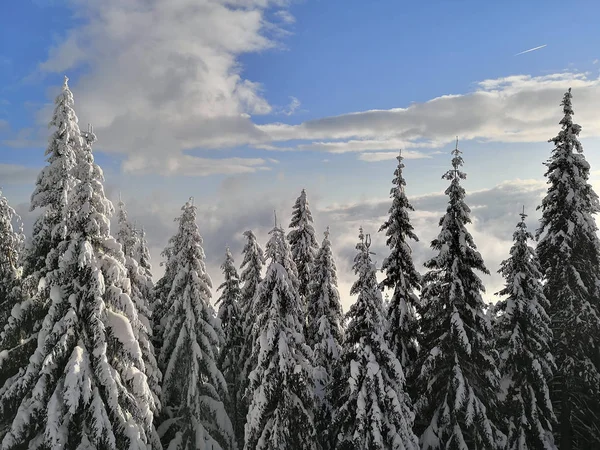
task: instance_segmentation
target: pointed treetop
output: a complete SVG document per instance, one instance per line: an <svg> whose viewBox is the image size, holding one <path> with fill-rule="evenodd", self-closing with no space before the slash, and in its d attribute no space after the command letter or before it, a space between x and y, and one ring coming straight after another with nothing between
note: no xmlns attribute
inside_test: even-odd
<svg viewBox="0 0 600 450"><path fill-rule="evenodd" d="M525 209L524 204L522 208L522 213L520 213L521 221L524 222L526 217L528 216L525 213Z"/></svg>
<svg viewBox="0 0 600 450"><path fill-rule="evenodd" d="M189 201L192 207L193 205L194 207L194 198L192 195L189 199Z"/></svg>
<svg viewBox="0 0 600 450"><path fill-rule="evenodd" d="M328 226L327 225L326 230L324 233L325 239L329 239L330 231L330 227Z"/></svg>
<svg viewBox="0 0 600 450"><path fill-rule="evenodd" d="M65 75L64 77L63 90L68 89L68 82L69 78Z"/></svg>
<svg viewBox="0 0 600 450"><path fill-rule="evenodd" d="M277 217L276 210L274 210L274 225L276 229L277 227Z"/></svg>

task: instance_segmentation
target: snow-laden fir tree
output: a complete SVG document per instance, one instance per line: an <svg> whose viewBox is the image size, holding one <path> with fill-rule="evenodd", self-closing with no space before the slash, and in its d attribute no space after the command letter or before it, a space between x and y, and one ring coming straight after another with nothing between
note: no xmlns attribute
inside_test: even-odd
<svg viewBox="0 0 600 450"><path fill-rule="evenodd" d="M172 450L189 450L196 449L227 450L236 448L232 424L225 409L224 402L227 398L227 384L217 365L218 351L224 341L220 324L210 303L212 282L206 271L201 236L196 222L197 210L190 199L182 208L177 235L173 240L175 252L170 254L169 264L175 273L166 300L165 316L159 364L163 374L161 400L163 412L159 430L163 447Z"/></svg>
<svg viewBox="0 0 600 450"><path fill-rule="evenodd" d="M414 414L410 397L405 391L405 378L401 364L386 342L384 324L382 296L377 283L376 270L370 255L370 237L364 235L361 227L353 269L358 277L351 289L351 294L359 296L346 315L347 326L342 345L342 352L331 393L333 398L334 418L330 433L332 448L343 450L359 449L380 450L415 450L419 448L418 440L413 431Z"/></svg>
<svg viewBox="0 0 600 450"><path fill-rule="evenodd" d="M294 279L297 275L287 268L294 266L283 230L276 226L271 232L271 237L267 245L267 256L271 259L265 277L258 287L254 299L254 307L257 314L253 332L254 339L252 359L256 361L256 366L249 375L250 381L249 391L251 399L245 430L245 450L278 449L302 449L309 450L318 448L313 413L314 404L312 352L304 339L304 307Z"/></svg>
<svg viewBox="0 0 600 450"><path fill-rule="evenodd" d="M151 282L145 269L141 267L136 258L140 237L129 220L124 202L119 197L117 216L118 222L117 242L120 244L125 257L125 265L130 285L130 296L137 309L138 320L134 322L133 327L134 334L139 343L142 352L147 380L154 397L155 415L160 411L160 386L161 374L158 368L155 351L152 341L152 327L150 302Z"/></svg>
<svg viewBox="0 0 600 450"><path fill-rule="evenodd" d="M312 268L316 254L319 248L315 235L315 231L313 225L313 219L305 189L302 189L300 196L297 199L293 208L292 217L289 227L291 230L288 234L287 238L290 245L292 257L297 269L299 281L299 292L303 301L306 302L306 298L309 292L310 279Z"/></svg>
<svg viewBox="0 0 600 450"><path fill-rule="evenodd" d="M227 247L225 260L221 266L224 276L224 281L217 290L222 292L217 302L219 306L218 313L225 340L219 355L219 367L227 383L229 395L226 406L234 428L237 439L241 444L243 438L245 419L245 408L237 403L242 399L238 395L238 390L241 385L241 370L240 352L245 337L243 333L243 318L240 312L241 289L239 276L236 269L234 258Z"/></svg>
<svg viewBox="0 0 600 450"><path fill-rule="evenodd" d="M240 409L239 413L245 422L246 415L251 398L248 394L249 374L257 365L252 353L253 339L252 334L257 315L253 301L258 287L262 281L262 271L265 264L265 258L264 253L253 231L249 230L243 233L246 238L246 243L243 249L243 260L241 266L240 280L242 284L239 309L242 320L242 329L243 339L239 355L240 361L240 384L237 391L237 404ZM244 438L244 434L236 435L240 448Z"/></svg>
<svg viewBox="0 0 600 450"><path fill-rule="evenodd" d="M46 273L58 269L58 245L66 236L66 225L68 194L73 188L75 183L73 172L82 143L77 117L75 113L73 96L68 86L68 80L65 76L62 90L55 100L55 106L49 126L55 129L48 141L48 146L45 153L48 163L41 171L37 178L35 188L31 198L31 211L39 210L41 214L34 223L31 237L28 241L23 253L22 296L18 305L13 308L8 321L3 330L1 348L13 348L10 359L11 373L20 368L20 374L15 374L10 382L0 383L0 417L13 417L20 400L26 394L24 390L12 389L13 383L25 370L37 346L37 335L49 306L49 286L45 278Z"/></svg>
<svg viewBox="0 0 600 450"><path fill-rule="evenodd" d="M441 229L437 238L433 240L431 246L438 254L424 264L430 270L424 275L420 311L422 332L420 342L421 346L416 369L418 374L417 383L418 395L415 406L418 419L415 428L421 439L422 450L433 449L466 450L503 448L504 436L499 430L494 416L497 412L496 398L499 384L499 374L495 363L496 355L491 342L492 330L484 311L485 306L481 294L484 290L482 282L475 272L489 273L466 226L470 221L470 210L464 201L465 191L459 182L467 176L460 169L463 163L458 144L452 154L452 168L442 176L451 183L445 192L449 199L446 212L439 222Z"/></svg>
<svg viewBox="0 0 600 450"><path fill-rule="evenodd" d="M52 270L56 263L57 256L56 252L57 244L66 237L65 218L69 192L73 189L75 181L73 171L83 143L75 112L73 95L68 86L68 78L65 77L62 90L55 100L55 108L49 126L56 127L56 131L51 135L45 154L47 158L48 165L42 169L37 179L35 189L32 195L30 207L31 211L38 210L42 212L33 225L32 235L24 259L24 274L34 293L38 288L38 283L48 270Z"/></svg>
<svg viewBox="0 0 600 450"><path fill-rule="evenodd" d="M560 122L562 128L558 135L550 140L555 147L550 158L545 164L549 187L540 207L542 216L536 235L538 241L537 252L544 278L544 293L549 302L548 313L551 319L553 338L552 352L557 366L550 388L558 425L555 429L557 446L563 450L595 448L600 440L600 247L594 215L600 211L599 199L588 181L591 166L584 158L582 146L578 138L582 126L573 123L572 95L570 88L562 102L564 116Z"/></svg>
<svg viewBox="0 0 600 450"><path fill-rule="evenodd" d="M135 305L128 294L129 282L120 246L111 235L109 218L113 212L113 205L104 195L102 170L95 164L89 145L83 142L73 176L79 181L69 193L65 217L63 239L57 246L58 264L44 275L50 294L50 304L37 340L38 344L25 373L12 384L5 394L11 396L17 391L27 392L20 403L9 432L3 437L2 450L22 448L115 449L140 449L159 448L153 424L153 397L146 380L142 351L133 330L138 317Z"/></svg>
<svg viewBox="0 0 600 450"><path fill-rule="evenodd" d="M329 427L331 418L331 407L326 392L332 380L334 373L334 368L340 356L343 333L343 316L337 284L337 274L329 237L329 228L327 228L324 239L316 257L313 267L309 292L307 299L307 342L313 351L313 363L315 370L315 397L316 401L315 418L320 437L325 434L325 430Z"/></svg>
<svg viewBox="0 0 600 450"><path fill-rule="evenodd" d="M555 421L548 385L554 366L554 360L550 352L551 342L550 319L546 312L548 302L543 292L540 269L533 250L528 244L528 240L534 238L527 230L524 211L513 237L514 243L510 251L510 257L501 263L500 272L506 280L505 287L496 294L507 297L498 303L495 312L500 314L496 327L496 345L500 358L499 367L502 377L502 415L505 419L508 442L507 450L557 449L553 437L552 426Z"/></svg>
<svg viewBox="0 0 600 450"><path fill-rule="evenodd" d="M0 190L0 334L9 317L16 300L21 297L18 293L15 297L14 289L20 290L19 287L22 269L21 266L21 254L25 238L22 229L22 223L20 217L9 204L7 199Z"/></svg>
<svg viewBox="0 0 600 450"><path fill-rule="evenodd" d="M134 252L134 257L138 263L143 273L147 280L147 287L150 291L149 295L151 296L151 293L153 289L152 272L152 268L150 254L146 237L145 229L142 227L139 233L136 229L137 235L136 233L137 239L136 246Z"/></svg>
<svg viewBox="0 0 600 450"><path fill-rule="evenodd" d="M20 333L4 334L4 328L8 323L13 308L23 301L21 286L22 278L21 255L24 242L24 236L22 230L22 223L18 215L0 191L0 388L6 380L14 375L20 367L26 364L28 354L22 355L23 347L21 339L28 338ZM0 438L2 435L2 425L5 421L0 419Z"/></svg>
<svg viewBox="0 0 600 450"><path fill-rule="evenodd" d="M399 359L405 372L408 381L413 379L412 373L417 355L418 323L416 313L419 305L417 296L414 291L420 289L420 275L415 268L408 240L418 241L409 218L409 211L415 210L409 202L404 191L406 183L403 177L403 159L401 154L397 157L398 165L394 173L393 186L390 192L392 203L387 221L380 227L379 231L385 231L390 252L389 256L384 259L382 266L385 277L380 284L381 289L390 289L392 294L386 314L389 328L386 336L390 348ZM412 383L407 383L408 391L413 394Z"/></svg>

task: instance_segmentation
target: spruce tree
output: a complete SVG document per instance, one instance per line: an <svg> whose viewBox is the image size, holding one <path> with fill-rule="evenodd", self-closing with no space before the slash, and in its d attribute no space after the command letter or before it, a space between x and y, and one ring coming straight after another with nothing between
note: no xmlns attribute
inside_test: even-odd
<svg viewBox="0 0 600 450"><path fill-rule="evenodd" d="M250 372L256 367L256 361L253 357L252 351L253 341L253 329L256 322L257 312L254 306L254 298L262 279L262 271L265 264L265 256L253 232L249 230L243 233L247 240L242 252L243 256L240 278L242 285L239 309L242 320L242 330L243 338L240 351L240 374L237 404L240 409L239 413L245 422L246 416L251 399L248 389ZM243 435L237 435L240 446L244 439Z"/></svg>
<svg viewBox="0 0 600 450"><path fill-rule="evenodd" d="M251 398L245 429L245 450L274 449L317 449L317 444L313 413L314 404L312 352L304 340L304 311L295 280L296 275L288 267L294 267L283 231L276 226L271 232L271 237L267 245L267 255L270 261L265 278L259 285L254 298L254 307L257 314L253 335L252 358L257 364L250 374L249 391Z"/></svg>
<svg viewBox="0 0 600 450"><path fill-rule="evenodd" d="M221 266L224 276L224 281L217 290L222 292L217 302L219 306L218 313L225 339L224 344L220 351L219 358L219 367L227 383L229 395L227 409L235 430L236 438L239 443L243 442L245 416L241 414L246 411L239 403L238 389L241 385L240 372L240 352L244 338L242 318L240 311L240 301L241 295L240 280L235 266L235 262L229 249L227 247L225 261Z"/></svg>
<svg viewBox="0 0 600 450"><path fill-rule="evenodd" d="M22 231L22 223L18 215L0 191L0 389L7 379L15 375L19 368L25 365L29 354L22 355L28 337L19 332L13 333L5 333L3 329L7 326L7 331L11 331L12 326L8 326L9 321L14 322L15 318L12 317L13 309L17 317L19 306L23 300L21 256L25 237ZM3 417L0 421L0 439L3 434L2 430L6 423Z"/></svg>
<svg viewBox="0 0 600 450"><path fill-rule="evenodd" d="M510 257L501 263L500 272L506 279L505 287L496 294L508 297L499 302L495 310L500 316L497 322L497 339L496 344L500 358L499 368L503 379L503 389L502 414L507 420L506 428L508 440L507 450L555 449L552 426L556 419L553 412L548 385L554 367L554 359L550 352L551 336L550 319L546 312L549 303L543 293L540 269L533 250L528 244L528 240L534 238L527 230L524 212L513 236L514 243L510 251Z"/></svg>
<svg viewBox="0 0 600 450"><path fill-rule="evenodd" d="M164 375L161 395L163 414L159 430L164 447L173 450L189 450L200 448L229 450L235 448L235 440L231 422L225 410L224 401L227 397L227 387L225 379L217 366L218 350L223 342L223 333L210 302L212 281L206 271L201 237L196 221L197 209L190 200L182 208L178 231L173 241L175 252L171 253L169 263L175 273L166 300L165 316L159 365Z"/></svg>
<svg viewBox="0 0 600 450"><path fill-rule="evenodd" d="M386 337L391 350L398 357L407 377L409 392L413 395L413 368L417 355L418 322L416 313L419 305L418 298L414 291L420 289L420 276L415 268L412 258L412 252L408 240L418 241L409 218L409 211L414 211L413 206L409 203L404 190L406 183L403 177L403 159L401 154L397 157L398 165L394 173L393 187L390 192L392 203L387 221L380 227L379 231L385 231L390 254L383 262L382 267L385 277L380 284L381 289L391 289L392 295L386 314L389 328Z"/></svg>
<svg viewBox="0 0 600 450"><path fill-rule="evenodd" d="M405 390L405 378L401 364L385 340L382 296L377 283L376 270L370 255L370 237L364 235L361 227L353 269L358 277L351 289L351 294L359 296L346 315L347 326L344 336L341 355L335 378L335 384L331 392L334 402L334 418L330 433L333 448L341 450L362 449L377 450L381 449L404 450L419 448L418 441L412 430L414 415L411 401Z"/></svg>
<svg viewBox="0 0 600 450"><path fill-rule="evenodd" d="M11 426L2 443L2 450L24 448L98 448L109 449L132 448L139 449L158 448L152 421L153 397L147 383L141 349L131 326L137 319L137 310L129 295L129 282L120 246L111 235L109 218L113 212L113 205L104 195L102 170L95 164L89 145L82 140L73 174L77 182L69 194L62 224L57 227L65 230L57 247L57 265L45 273L50 304L37 339L38 345L24 373L5 393L9 398L19 391L25 392Z"/></svg>
<svg viewBox="0 0 600 450"><path fill-rule="evenodd" d="M161 374L158 368L155 351L152 341L151 303L150 294L151 287L146 271L139 264L136 258L139 245L139 236L129 220L124 202L119 198L117 215L118 223L117 242L120 244L125 257L125 265L130 285L130 296L137 309L137 320L132 324L134 333L140 344L148 383L153 394L155 408L153 412L157 416L160 409L160 386Z"/></svg>
<svg viewBox="0 0 600 450"><path fill-rule="evenodd" d="M21 264L21 254L25 238L22 229L22 223L20 217L9 204L7 199L2 194L0 190L0 334L10 315L14 305L18 302L20 294L14 292L15 290L20 291L20 282L22 269Z"/></svg>
<svg viewBox="0 0 600 450"><path fill-rule="evenodd" d="M485 305L481 296L484 289L482 282L474 270L489 274L466 226L471 221L469 216L470 210L464 201L465 191L459 182L467 176L460 168L464 162L458 147L453 151L452 168L442 176L451 183L445 192L449 199L446 212L439 222L441 229L437 238L433 240L431 246L438 254L424 264L429 270L424 276L420 310L422 335L420 355L416 366L418 395L416 406L418 421L415 428L421 436L422 449L493 449L502 448L504 436L498 429L493 415L497 413L496 394L498 389L499 375L495 362L496 354L490 341L492 334L491 326L484 312Z"/></svg>
<svg viewBox="0 0 600 450"><path fill-rule="evenodd" d="M320 436L324 435L331 422L332 408L326 393L332 381L335 367L340 356L343 333L343 316L337 284L337 278L336 267L329 238L329 228L327 228L324 239L315 260L312 272L311 283L307 300L307 342L313 351L313 364L315 368L315 398L316 402L315 419Z"/></svg>
<svg viewBox="0 0 600 450"><path fill-rule="evenodd" d="M545 174L549 187L540 207L542 216L536 235L538 241L537 252L544 278L544 293L549 302L548 313L551 319L551 328L554 338L552 348L557 367L550 388L558 425L555 429L557 444L561 450L594 448L600 440L600 247L594 215L600 211L598 197L588 182L590 166L582 154L583 148L578 138L582 126L573 123L572 95L570 88L561 102L564 116L560 122L562 128L558 135L549 141L555 146L550 159L545 163L547 170Z"/></svg>
<svg viewBox="0 0 600 450"><path fill-rule="evenodd" d="M310 279L315 257L319 247L315 235L315 231L313 225L313 218L309 206L305 189L302 189L300 196L297 199L293 208L292 218L289 226L292 230L289 233L287 238L290 245L292 257L297 269L299 282L299 292L304 303L309 292Z"/></svg>
<svg viewBox="0 0 600 450"><path fill-rule="evenodd" d="M45 275L58 268L58 245L66 236L66 224L68 195L75 185L73 171L83 143L74 109L73 95L68 86L68 80L66 76L61 92L55 99L55 106L49 126L56 129L51 136L45 153L48 163L39 173L31 199L31 211L40 210L41 214L34 223L32 233L22 254L23 266L20 298L3 329L0 339L0 350L12 348L8 371L4 374L12 373L11 378L0 383L0 417L13 418L20 401L27 391L15 388L14 384L24 372L37 346L38 334L50 303L49 297L50 291Z"/></svg>

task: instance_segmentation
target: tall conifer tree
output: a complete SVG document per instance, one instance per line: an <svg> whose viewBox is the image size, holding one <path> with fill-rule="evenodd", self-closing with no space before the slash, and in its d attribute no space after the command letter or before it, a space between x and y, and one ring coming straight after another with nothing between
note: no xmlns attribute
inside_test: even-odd
<svg viewBox="0 0 600 450"><path fill-rule="evenodd" d="M243 406L238 404L240 397L237 392L241 385L241 368L240 353L244 339L242 318L240 308L241 290L239 276L236 269L234 260L229 248L227 248L224 262L221 266L224 276L224 281L217 289L222 292L217 302L219 306L218 313L224 335L224 344L219 353L219 366L227 383L229 394L227 405L228 412L232 421L238 443L243 443L245 418Z"/></svg>
<svg viewBox="0 0 600 450"><path fill-rule="evenodd" d="M420 310L422 335L417 384L419 394L416 404L418 421L415 428L421 436L421 449L448 449L452 450L477 449L500 449L504 443L504 436L498 428L494 417L497 407L495 400L499 381L495 352L490 341L492 334L491 326L484 312L485 305L481 296L485 288L474 270L489 274L466 226L471 221L469 216L470 210L464 201L465 191L459 182L467 176L459 169L464 163L458 147L452 152L452 169L444 174L443 178L450 181L450 185L445 192L449 199L446 212L439 222L441 229L437 238L433 240L431 246L438 254L424 265L430 270L424 276Z"/></svg>
<svg viewBox="0 0 600 450"><path fill-rule="evenodd" d="M600 211L598 197L588 182L590 166L582 154L583 148L578 138L582 126L573 123L572 95L570 88L561 102L564 116L560 122L561 130L557 136L550 140L555 147L550 158L546 163L549 188L541 204L542 216L536 235L538 240L537 251L544 278L544 293L549 302L548 312L554 339L552 351L558 366L551 385L551 396L559 423L556 429L557 444L561 450L584 449L592 448L600 442L600 247L594 215Z"/></svg>
<svg viewBox="0 0 600 450"><path fill-rule="evenodd" d="M382 267L385 277L379 286L383 289L390 289L392 294L386 314L389 325L388 331L386 336L391 350L395 353L402 365L408 380L412 380L413 367L417 356L418 345L417 341L418 329L418 324L416 312L419 305L418 298L414 291L420 289L420 276L414 266L411 249L408 240L418 241L408 215L414 209L407 199L404 188L406 184L402 173L404 166L401 154L397 157L398 165L394 173L393 186L390 192L393 204L389 210L389 218L381 227L379 231L385 231L390 254L383 262ZM410 393L414 393L411 382L408 389Z"/></svg>
<svg viewBox="0 0 600 450"><path fill-rule="evenodd" d="M253 332L252 359L256 361L256 366L250 374L250 386L251 400L245 428L245 450L278 449L301 449L309 450L318 448L313 413L314 403L312 353L304 338L304 311L297 286L296 275L293 270L294 266L283 231L276 226L271 232L271 238L267 246L267 255L271 260L264 279L257 289L254 300L254 306L257 316Z"/></svg>
<svg viewBox="0 0 600 450"><path fill-rule="evenodd" d="M366 240L361 227L353 269L358 277L351 290L351 294L358 294L357 300L350 308L346 316L348 324L344 337L341 356L335 379L335 385L331 391L334 402L334 418L330 433L333 448L341 450L366 449L419 450L418 440L413 431L414 414L411 401L405 390L405 379L401 364L395 355L388 347L384 334L383 302L376 278L376 270L370 256L370 240Z"/></svg>
<svg viewBox="0 0 600 450"><path fill-rule="evenodd" d="M10 397L18 390L25 393L12 424L2 443L2 450L22 448L26 445L30 448L98 448L114 449L125 448L145 449L157 447L152 417L153 399L144 374L145 368L139 343L131 327L137 319L137 310L129 295L129 284L120 245L110 236L109 218L113 212L112 204L104 195L102 170L95 164L88 142L80 140L81 147L72 149L78 153L73 173L77 182L69 193L62 221L58 226L62 239L56 247L57 265L46 269L45 279L48 287L50 304L37 340L38 346L24 374L4 393Z"/></svg>
<svg viewBox="0 0 600 450"><path fill-rule="evenodd" d="M154 399L154 414L158 415L160 408L160 381L162 376L159 370L154 347L152 343L152 328L150 302L150 291L151 287L145 270L140 266L136 257L140 236L129 220L124 201L119 198L117 215L118 223L117 242L120 244L125 257L125 264L130 285L130 296L137 309L137 320L132 324L134 333L140 345L143 356L145 371Z"/></svg>
<svg viewBox="0 0 600 450"><path fill-rule="evenodd" d="M226 382L217 365L218 349L223 345L223 333L210 302L212 281L206 271L201 237L196 221L197 209L190 200L182 208L178 231L172 240L174 252L170 254L169 262L175 274L165 301L166 314L162 331L162 345L159 361L163 376L161 400L163 412L159 430L164 448L171 450L190 450L200 448L229 450L236 448L233 427L223 404L228 395Z"/></svg>
<svg viewBox="0 0 600 450"><path fill-rule="evenodd" d="M299 292L304 303L309 293L310 278L315 257L319 248L316 240L312 214L309 208L309 204L305 189L302 189L300 196L297 199L293 208L292 218L289 226L292 230L288 234L292 257L297 269L299 285Z"/></svg>
<svg viewBox="0 0 600 450"><path fill-rule="evenodd" d="M315 369L315 391L316 405L315 418L320 437L324 435L331 422L332 407L326 393L333 379L334 369L340 356L343 333L343 316L337 284L337 274L329 237L329 228L327 228L323 241L315 260L311 278L311 283L307 300L307 342L313 351L313 362Z"/></svg>
<svg viewBox="0 0 600 450"><path fill-rule="evenodd" d="M499 367L503 380L503 403L502 416L506 418L508 442L507 450L557 449L554 440L552 426L556 419L553 412L548 386L554 366L554 359L550 352L552 334L550 330L550 319L546 312L549 303L543 293L540 269L533 250L528 244L528 240L534 238L527 230L524 211L513 237L514 243L510 251L510 257L502 262L500 272L506 279L505 287L497 293L508 298L499 301L494 311L500 315L496 323L497 333L496 347L500 355Z"/></svg>

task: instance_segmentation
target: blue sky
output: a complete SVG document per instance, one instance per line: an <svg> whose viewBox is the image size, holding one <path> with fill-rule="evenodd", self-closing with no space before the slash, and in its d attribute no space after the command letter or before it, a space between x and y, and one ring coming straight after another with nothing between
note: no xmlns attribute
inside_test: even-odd
<svg viewBox="0 0 600 450"><path fill-rule="evenodd" d="M353 249L359 223L376 236L373 243L380 258L386 255L382 237L375 232L384 218L397 150L404 148L409 195L416 199L414 219L421 240L414 253L420 262L429 256L428 243L437 231L437 218L444 208L442 173L447 169L455 135L460 135L468 176L465 186L474 202L472 231L492 273L506 256L520 203L531 209L530 226L535 228L535 207L543 190L543 163L551 149L546 141L558 131L561 94L572 85L576 118L584 128L582 135L588 161L600 170L600 159L594 151L600 143L600 105L598 2L578 1L566 8L561 1L500 2L460 1L417 2L336 0L273 1L182 0L177 2L105 0L27 0L0 4L0 185L29 225L37 212L27 212L36 172L41 169L53 99L68 74L82 128L92 121L97 135L96 160L105 171L107 193L114 199L120 190L134 218L147 225L157 272L160 251L174 229L172 219L190 194L198 199L210 274L219 282L219 260L226 244L239 253L242 231L252 227L265 240L274 208L286 222L295 198L303 186L308 190L319 235L329 224L340 270L340 288L347 307ZM500 286L501 279L496 275L484 279L492 292ZM544 45L541 49L516 56L521 51Z"/></svg>

